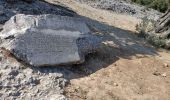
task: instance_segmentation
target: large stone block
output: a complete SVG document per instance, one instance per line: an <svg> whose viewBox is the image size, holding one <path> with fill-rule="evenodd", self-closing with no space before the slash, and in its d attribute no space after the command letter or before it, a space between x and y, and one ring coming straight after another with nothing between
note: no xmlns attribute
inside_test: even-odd
<svg viewBox="0 0 170 100"><path fill-rule="evenodd" d="M12 53L19 59L25 61L25 62L34 66L52 66L66 64L76 64L84 62L84 58L86 54L90 53L96 50L100 43L100 39L98 37L91 34L89 29L85 23L78 18L69 17L65 16L49 15L41 15L37 16L33 15L24 15L20 14L13 17L4 25L3 30L0 34L0 37L4 40L3 44L3 48L4 47Z"/></svg>

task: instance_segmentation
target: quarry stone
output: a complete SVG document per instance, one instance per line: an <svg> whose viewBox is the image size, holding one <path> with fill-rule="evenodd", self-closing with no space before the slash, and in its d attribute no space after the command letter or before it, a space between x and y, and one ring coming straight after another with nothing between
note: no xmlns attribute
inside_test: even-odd
<svg viewBox="0 0 170 100"><path fill-rule="evenodd" d="M85 57L88 53L95 52L97 47L98 47L100 39L96 36L91 34L89 29L85 23L78 18L54 15L47 14L41 15L26 15L20 14L13 17L8 21L5 24L1 33L0 34L1 39L4 41L2 46L8 50L18 58L18 59L23 61L31 65L36 66L53 66L58 65L73 64L77 64L82 63L85 61Z"/></svg>

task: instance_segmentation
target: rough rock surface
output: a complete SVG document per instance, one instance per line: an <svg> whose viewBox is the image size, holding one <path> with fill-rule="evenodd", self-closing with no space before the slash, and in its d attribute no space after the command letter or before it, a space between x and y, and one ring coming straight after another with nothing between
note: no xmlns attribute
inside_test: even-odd
<svg viewBox="0 0 170 100"><path fill-rule="evenodd" d="M91 53L96 50L100 43L100 39L97 36L90 34L90 31L86 24L80 19L71 17L51 15L41 15L37 16L31 15L24 15L20 14L13 17L4 25L3 30L0 35L0 37L4 40L3 47L4 47L12 53L19 59L24 61L29 64L35 66L52 66L66 64L76 64L84 62L86 54Z"/></svg>
<svg viewBox="0 0 170 100"><path fill-rule="evenodd" d="M18 62L13 58L8 55L7 54L3 49L0 49L0 78L0 94L1 100L67 100L67 98L63 96L63 92L64 92L63 88L67 85L68 81L64 78L63 73L68 73L68 71L61 68L55 67L49 68L46 67L42 68L36 67L32 67L22 64L19 62Z"/></svg>
<svg viewBox="0 0 170 100"><path fill-rule="evenodd" d="M76 0L82 3L85 3L93 7L103 9L112 11L118 13L122 13L127 14L140 18L146 17L146 16L150 19L157 20L161 14L161 13L158 12L158 11L150 9L146 9L145 7L133 4L131 4L129 0Z"/></svg>

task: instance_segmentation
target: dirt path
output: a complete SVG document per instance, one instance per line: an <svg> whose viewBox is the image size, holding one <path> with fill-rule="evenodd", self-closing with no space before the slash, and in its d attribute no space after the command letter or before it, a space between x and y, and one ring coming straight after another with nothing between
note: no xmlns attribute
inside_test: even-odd
<svg viewBox="0 0 170 100"><path fill-rule="evenodd" d="M79 4L81 3L76 2L76 0L44 0L54 4L58 4L66 6L70 8L77 13L82 16L84 16L92 19L95 20L106 23L109 25L128 30L135 31L135 27L136 25L140 20L130 16L118 14L116 13L110 13L110 11L96 9L91 7L84 4Z"/></svg>
<svg viewBox="0 0 170 100"><path fill-rule="evenodd" d="M74 70L76 77L70 77L70 85L66 89L66 95L72 100L133 100L169 100L170 96L170 52L163 50L156 50L142 40L137 37L131 33L135 31L135 26L140 20L130 16L111 13L107 11L92 8L86 5L78 3L72 0L45 0L52 3L64 5L72 9L80 15L84 17L87 22L90 26L92 30L98 34L102 35L103 39L103 48L101 48L97 54L91 55L87 57L87 63L77 66L77 70Z"/></svg>

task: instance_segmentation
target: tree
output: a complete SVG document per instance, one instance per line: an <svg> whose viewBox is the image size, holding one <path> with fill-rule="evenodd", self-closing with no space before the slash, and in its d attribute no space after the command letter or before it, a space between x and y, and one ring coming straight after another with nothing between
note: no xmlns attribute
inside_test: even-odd
<svg viewBox="0 0 170 100"><path fill-rule="evenodd" d="M160 33L163 38L170 38L170 0L168 0L169 6L169 7L165 14L162 14L164 15L160 17L157 23L155 31L156 33Z"/></svg>

